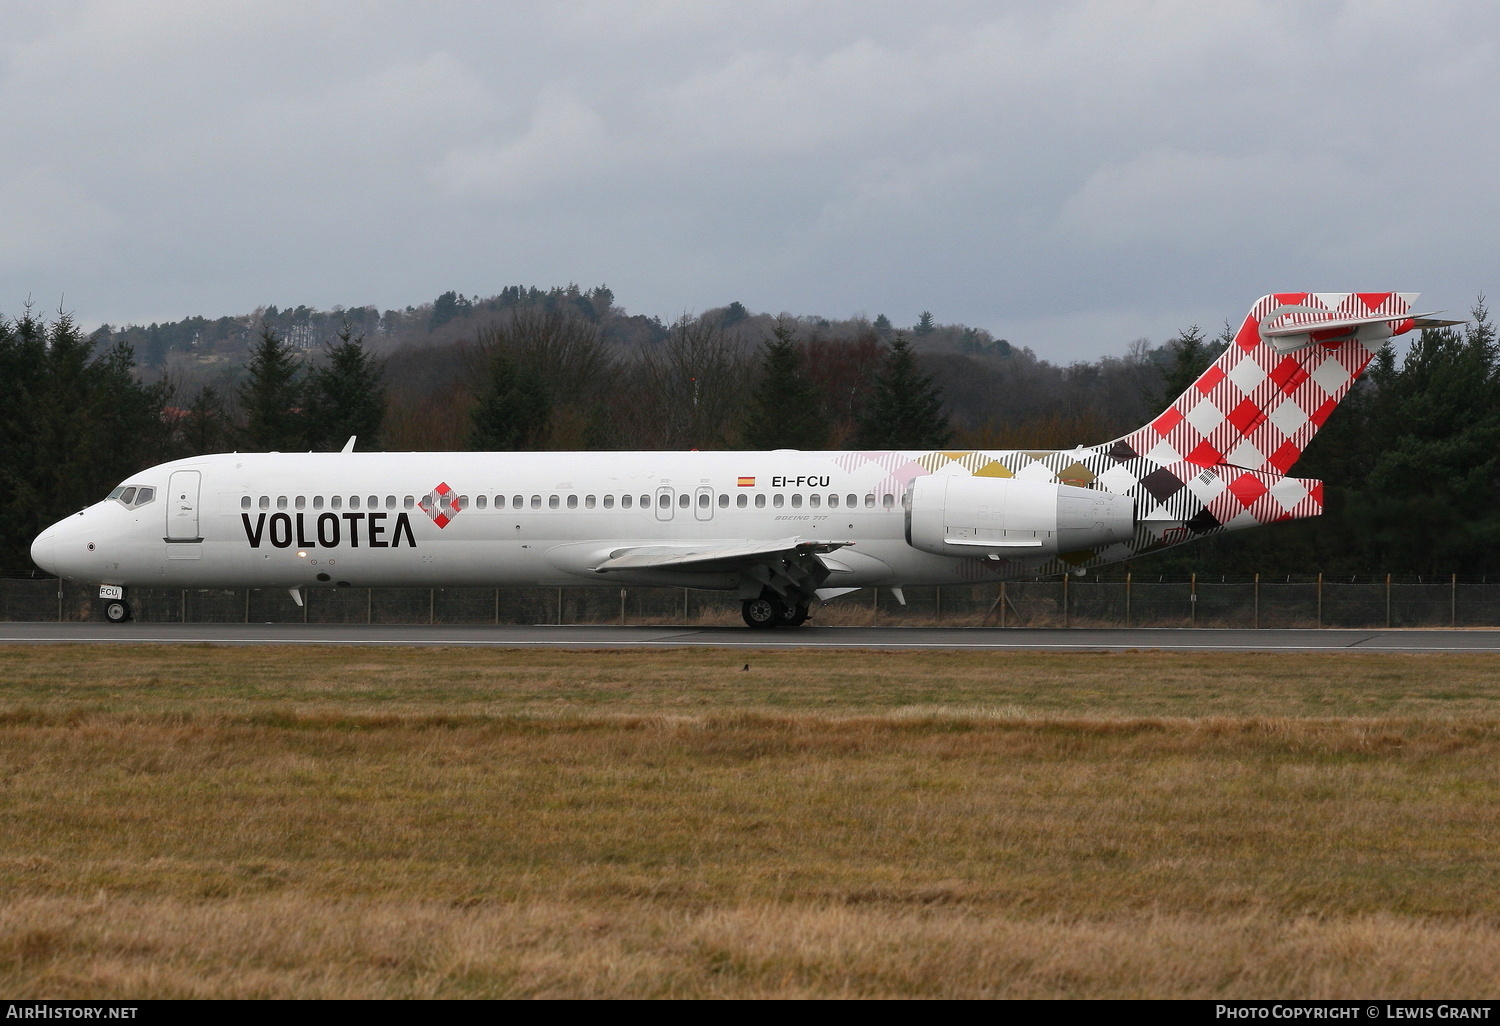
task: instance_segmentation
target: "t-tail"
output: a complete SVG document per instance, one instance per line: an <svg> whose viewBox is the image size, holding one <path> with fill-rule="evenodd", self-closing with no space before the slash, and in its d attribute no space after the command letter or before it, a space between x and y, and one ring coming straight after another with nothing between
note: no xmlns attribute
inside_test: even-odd
<svg viewBox="0 0 1500 1026"><path fill-rule="evenodd" d="M1135 500L1141 524L1153 538L1140 538L1146 545L1172 543L1222 529L1234 529L1320 514L1323 482L1286 476L1373 357L1391 336L1439 323L1411 313L1416 293L1277 293L1256 301L1227 349L1177 400L1144 427L1096 449L1115 463L1114 473L1100 475L1105 488L1111 475Z"/></svg>

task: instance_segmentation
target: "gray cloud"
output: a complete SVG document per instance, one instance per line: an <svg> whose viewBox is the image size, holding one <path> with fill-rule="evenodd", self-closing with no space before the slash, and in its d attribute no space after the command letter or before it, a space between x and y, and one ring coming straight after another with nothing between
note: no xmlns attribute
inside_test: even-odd
<svg viewBox="0 0 1500 1026"><path fill-rule="evenodd" d="M1486 124L1496 84L1500 11L1482 2L911 4L697 3L677 2L538 4L1 3L0 307L11 313L28 293L49 306L61 293L86 323L246 311L262 303L408 305L450 288L486 295L509 283L608 282L629 309L669 316L738 299L753 308L839 315L883 312L905 324L926 308L1065 360L1119 351L1132 338L1237 316L1264 290L1424 289L1429 303L1458 310L1495 281L1496 146Z"/></svg>

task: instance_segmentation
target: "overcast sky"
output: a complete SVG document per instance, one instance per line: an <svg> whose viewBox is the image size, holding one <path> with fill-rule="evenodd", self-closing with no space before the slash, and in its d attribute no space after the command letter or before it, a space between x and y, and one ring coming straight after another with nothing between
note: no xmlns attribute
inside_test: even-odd
<svg viewBox="0 0 1500 1026"><path fill-rule="evenodd" d="M508 284L608 284L629 311L671 317L740 300L753 310L836 316L885 313L901 326L930 309L940 322L967 322L1062 362L1120 352L1137 336L1159 341L1193 321L1215 328L1270 290L1422 290L1422 307L1465 311L1480 290L1500 295L1496 111L1500 97L1500 3L1456 0L1333 2L702 2L675 0L583 3L0 2L0 313L14 315L28 295L46 309L63 301L86 325L245 313L263 304L414 306L450 289L489 296Z"/></svg>

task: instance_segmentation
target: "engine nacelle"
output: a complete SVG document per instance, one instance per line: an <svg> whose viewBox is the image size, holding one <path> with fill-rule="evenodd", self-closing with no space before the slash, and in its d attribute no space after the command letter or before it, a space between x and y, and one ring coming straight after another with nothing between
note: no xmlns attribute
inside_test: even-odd
<svg viewBox="0 0 1500 1026"><path fill-rule="evenodd" d="M907 541L916 548L941 555L979 557L993 554L1013 558L1053 555L1097 548L1133 539L1135 524L1134 502L1128 497L1083 487L999 478L934 475L918 478L913 484L907 521Z"/></svg>

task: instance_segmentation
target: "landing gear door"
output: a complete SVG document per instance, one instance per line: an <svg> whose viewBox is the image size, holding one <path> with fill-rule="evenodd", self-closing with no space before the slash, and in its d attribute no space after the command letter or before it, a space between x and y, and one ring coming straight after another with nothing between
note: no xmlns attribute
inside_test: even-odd
<svg viewBox="0 0 1500 1026"><path fill-rule="evenodd" d="M199 492L201 475L199 471L185 470L172 473L167 493L165 537L166 541L197 542L202 540L199 528Z"/></svg>

